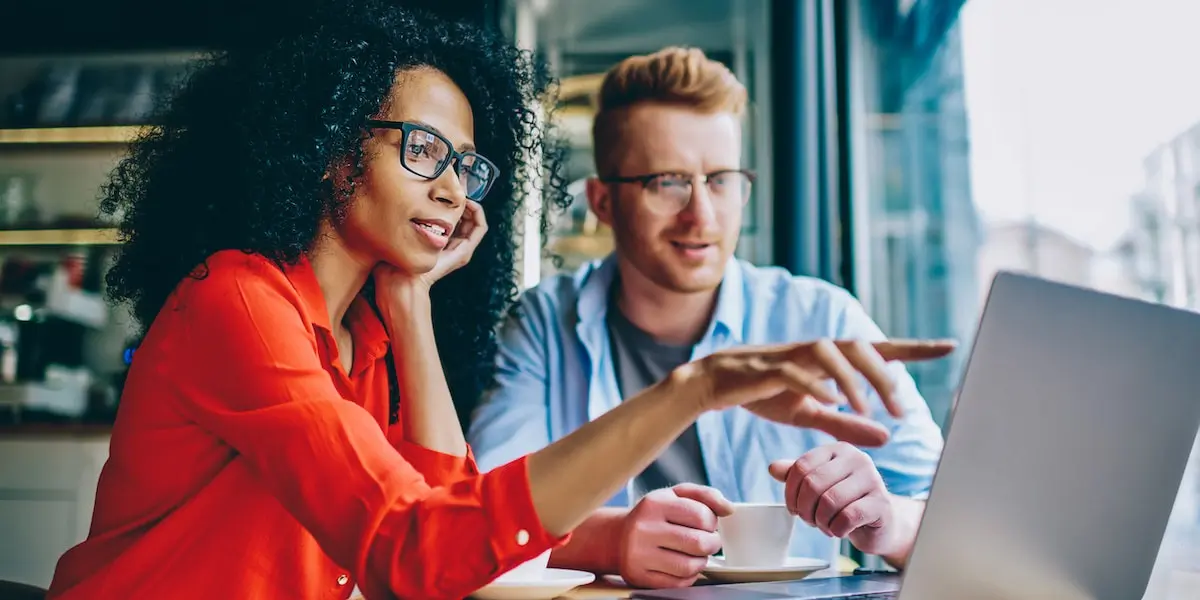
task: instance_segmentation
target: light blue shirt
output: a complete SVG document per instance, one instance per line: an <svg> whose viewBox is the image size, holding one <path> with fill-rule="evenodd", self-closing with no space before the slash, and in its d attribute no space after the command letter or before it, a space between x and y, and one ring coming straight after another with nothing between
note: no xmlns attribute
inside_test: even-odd
<svg viewBox="0 0 1200 600"><path fill-rule="evenodd" d="M613 256L588 264L572 274L554 276L526 292L502 327L495 384L474 414L468 436L480 468L486 471L546 446L621 403L605 320L610 289L618 270ZM781 268L756 266L731 258L726 270L712 321L693 352L693 360L735 345L795 342L823 338L881 340L884 335L849 292L822 280L794 276ZM813 448L836 441L826 433L771 423L739 408L704 414L697 424L703 462L711 484L734 502L783 502L783 485L770 477L766 466L776 459L794 460ZM867 449L891 493L915 498L927 495L943 445L941 433L907 371L899 362L888 366L898 383L897 395L905 410L903 419L893 419L867 385L875 417L891 430L891 438L884 447ZM834 560L840 544L797 519L791 555ZM611 506L628 506L635 501L628 485L607 503Z"/></svg>

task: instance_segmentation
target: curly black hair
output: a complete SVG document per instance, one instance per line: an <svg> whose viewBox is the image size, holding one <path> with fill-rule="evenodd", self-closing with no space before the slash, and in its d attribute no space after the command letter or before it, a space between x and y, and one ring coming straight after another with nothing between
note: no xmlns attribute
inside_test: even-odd
<svg viewBox="0 0 1200 600"><path fill-rule="evenodd" d="M121 246L106 279L112 301L129 304L139 325L148 328L171 293L186 276L202 277L207 257L227 248L261 254L282 266L299 260L313 245L322 219L341 218L352 187L335 186L324 176L334 162L348 160L362 172L366 120L376 114L388 97L398 71L430 66L445 73L463 90L473 109L477 147L499 167L501 176L482 203L490 229L470 263L437 283L432 290L434 329L452 395L464 423L493 374L496 323L518 294L515 260L517 239L531 183L543 197L542 232L546 233L550 215L570 202L558 167L564 154L535 111L552 81L536 56L505 43L500 34L466 22L449 21L426 12L406 9L384 0L331 0L312 4L285 29L251 43L223 49L198 62L112 173L101 194L101 212L120 215Z"/></svg>

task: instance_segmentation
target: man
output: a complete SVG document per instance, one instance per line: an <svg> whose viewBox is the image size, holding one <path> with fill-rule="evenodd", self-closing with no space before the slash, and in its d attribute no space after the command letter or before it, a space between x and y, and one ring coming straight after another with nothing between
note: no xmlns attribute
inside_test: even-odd
<svg viewBox="0 0 1200 600"><path fill-rule="evenodd" d="M753 175L741 169L741 119L747 92L727 68L693 49L672 48L623 61L605 75L593 132L597 177L587 183L589 207L615 233L615 254L572 275L551 278L526 293L503 328L496 384L475 414L468 436L482 468L490 469L554 441L661 379L681 364L733 345L800 341L820 338L878 340L884 336L850 293L820 280L793 276L781 269L756 267L733 258ZM791 554L835 560L839 537L898 566L907 560L942 445L941 434L903 365L889 364L902 410L886 411L874 390L862 392L890 436L883 445L862 450L845 442L871 444L828 427L828 432L779 426L740 410L707 416L686 432L620 494L576 530L570 543L553 554L552 566L619 573L632 585L654 587L690 586L719 546L716 518L731 511L730 501L784 502L799 516Z"/></svg>

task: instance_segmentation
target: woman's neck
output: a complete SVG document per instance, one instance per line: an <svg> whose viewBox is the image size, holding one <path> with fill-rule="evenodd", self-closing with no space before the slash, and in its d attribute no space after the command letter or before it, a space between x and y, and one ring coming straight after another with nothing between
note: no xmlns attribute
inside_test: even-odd
<svg viewBox="0 0 1200 600"><path fill-rule="evenodd" d="M341 324L351 304L366 282L374 265L368 264L352 253L335 236L323 236L309 254L310 263L323 294L328 313L330 326L336 330Z"/></svg>

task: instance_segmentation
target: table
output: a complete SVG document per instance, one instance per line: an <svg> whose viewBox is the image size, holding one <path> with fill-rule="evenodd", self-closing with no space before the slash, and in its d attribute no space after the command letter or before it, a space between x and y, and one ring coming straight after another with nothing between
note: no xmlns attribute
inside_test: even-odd
<svg viewBox="0 0 1200 600"><path fill-rule="evenodd" d="M633 593L633 589L618 583L601 578L591 584L577 588L562 597L558 600L602 600L630 598ZM348 600L364 600L363 596L353 596Z"/></svg>
<svg viewBox="0 0 1200 600"><path fill-rule="evenodd" d="M631 598L635 589L627 586L618 578L614 576L602 576L590 584L576 588L560 597L556 600L607 600ZM849 572L839 572L835 570L827 570L815 573L809 577L826 577L849 574ZM353 596L348 600L366 600L361 596ZM701 575L701 583L705 580ZM1186 600L1193 600L1191 597Z"/></svg>
<svg viewBox="0 0 1200 600"><path fill-rule="evenodd" d="M1145 598L1147 600L1200 600L1200 571L1189 571L1179 570L1169 573L1169 589L1155 592L1152 585ZM602 580L577 588L557 600L602 600L625 599L630 598L633 590L621 585ZM364 600L363 596L354 596L349 600Z"/></svg>
<svg viewBox="0 0 1200 600"><path fill-rule="evenodd" d="M593 600L630 598L633 590L621 584L601 578L591 584L577 588L560 598L560 600ZM363 596L353 596L348 600L364 600Z"/></svg>
<svg viewBox="0 0 1200 600"><path fill-rule="evenodd" d="M1196 570L1174 569L1163 574L1162 589L1156 590L1153 581L1143 600L1200 600L1200 564ZM625 586L601 579L593 583L576 589L563 596L558 600L592 600L630 598L633 590Z"/></svg>

